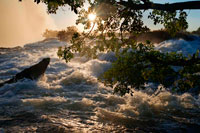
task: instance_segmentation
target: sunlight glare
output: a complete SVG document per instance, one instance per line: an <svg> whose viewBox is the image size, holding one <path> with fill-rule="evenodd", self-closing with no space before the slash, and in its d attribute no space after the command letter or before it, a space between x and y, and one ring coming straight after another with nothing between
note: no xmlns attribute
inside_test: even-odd
<svg viewBox="0 0 200 133"><path fill-rule="evenodd" d="M88 18L90 21L94 21L96 18L96 14L92 13L91 12L88 16Z"/></svg>

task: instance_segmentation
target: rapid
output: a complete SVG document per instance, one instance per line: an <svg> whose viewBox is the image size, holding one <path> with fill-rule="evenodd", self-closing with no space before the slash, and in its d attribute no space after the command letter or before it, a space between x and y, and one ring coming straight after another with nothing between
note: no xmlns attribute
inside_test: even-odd
<svg viewBox="0 0 200 133"><path fill-rule="evenodd" d="M43 77L36 81L25 79L12 84L7 84L0 88L0 97L0 132L79 132L128 132L196 132L200 131L200 95L196 96L186 93L180 95L169 93L166 89L156 95L155 96L150 88L144 91L134 91L133 96L127 94L123 97L113 94L113 89L105 86L98 81L98 77L110 68L115 57L113 53L102 54L96 59L88 59L77 55L72 61L68 63L58 58L57 53L58 47L66 45L66 43L55 40L49 40L25 45L23 48L4 49L0 49L0 83L13 77L15 74L47 57L51 57L51 61ZM164 52L171 51L178 51L187 54L191 54L200 48L200 38L196 37L194 41L186 41L181 39L177 40L169 40L156 45L156 48Z"/></svg>

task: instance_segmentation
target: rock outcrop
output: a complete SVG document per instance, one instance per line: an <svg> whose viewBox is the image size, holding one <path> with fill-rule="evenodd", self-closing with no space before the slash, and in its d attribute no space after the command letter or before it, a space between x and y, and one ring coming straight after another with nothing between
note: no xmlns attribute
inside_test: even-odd
<svg viewBox="0 0 200 133"><path fill-rule="evenodd" d="M143 33L137 36L132 35L128 38L135 40L139 42L141 42L145 43L147 39L148 40L152 42L150 43L160 43L167 40L172 39L183 39L187 41L191 41L195 39L194 36L194 35L187 33L181 33L181 32L176 34L176 35L172 37L167 31L157 30L159 31L154 31Z"/></svg>
<svg viewBox="0 0 200 133"><path fill-rule="evenodd" d="M21 79L25 78L33 80L35 80L42 76L45 72L50 62L50 58L45 58L37 64L34 65L30 67L25 69L21 72L17 74L11 79L2 83L0 83L0 87L4 86L5 84L9 84L14 83Z"/></svg>

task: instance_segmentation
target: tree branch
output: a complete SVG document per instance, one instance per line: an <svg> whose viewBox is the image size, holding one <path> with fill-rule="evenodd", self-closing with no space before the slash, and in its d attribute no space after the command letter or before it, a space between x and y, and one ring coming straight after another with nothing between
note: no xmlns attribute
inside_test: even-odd
<svg viewBox="0 0 200 133"><path fill-rule="evenodd" d="M126 7L127 8L135 10L142 10L153 9L167 11L185 10L186 9L200 9L200 1L196 1L180 2L168 4L150 3L152 2L144 2L144 4L136 4L132 2L131 3L127 1L121 1L117 3L120 5L122 5Z"/></svg>

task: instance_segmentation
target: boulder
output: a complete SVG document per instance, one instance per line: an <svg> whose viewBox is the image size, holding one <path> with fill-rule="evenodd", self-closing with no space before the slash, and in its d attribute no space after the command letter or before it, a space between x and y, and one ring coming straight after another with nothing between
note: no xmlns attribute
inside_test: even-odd
<svg viewBox="0 0 200 133"><path fill-rule="evenodd" d="M50 58L44 58L43 60L36 64L30 67L25 69L21 72L17 74L11 79L2 83L0 83L0 87L4 86L5 84L9 84L14 83L21 79L25 78L33 80L35 80L42 76L45 72L50 62Z"/></svg>

